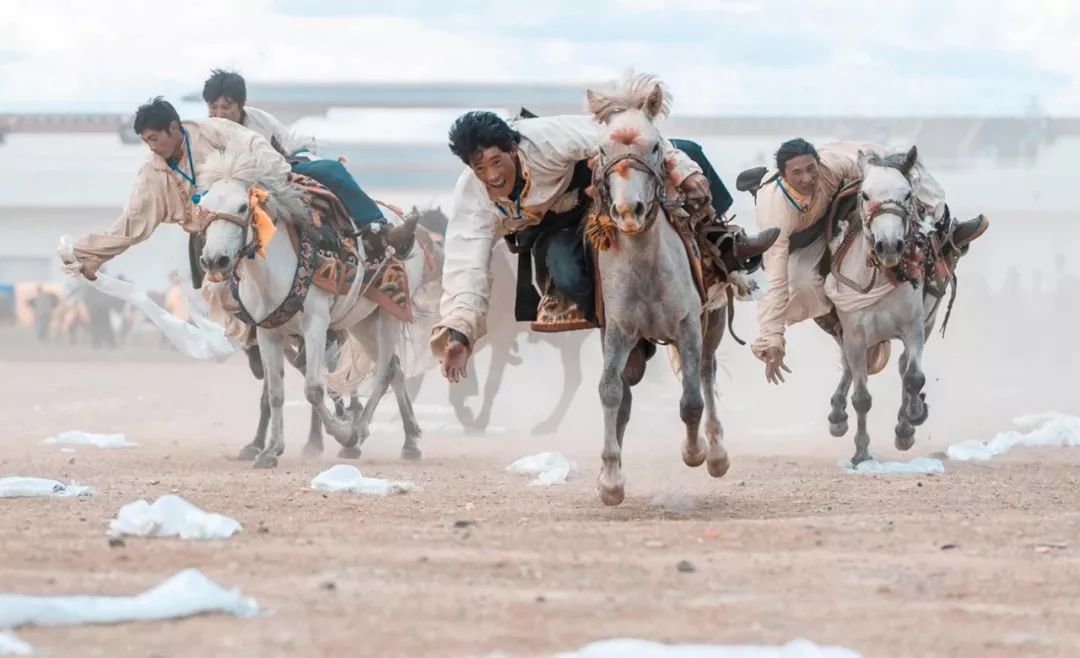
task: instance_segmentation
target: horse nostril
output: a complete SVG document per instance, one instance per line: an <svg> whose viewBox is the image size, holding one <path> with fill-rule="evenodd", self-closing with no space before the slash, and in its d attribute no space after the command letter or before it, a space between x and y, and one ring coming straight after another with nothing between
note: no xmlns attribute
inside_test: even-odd
<svg viewBox="0 0 1080 658"><path fill-rule="evenodd" d="M904 241L902 240L897 240L896 245L896 249L897 253L902 252L904 247Z"/></svg>
<svg viewBox="0 0 1080 658"><path fill-rule="evenodd" d="M207 260L205 256L200 256L199 261L199 262L201 266L204 270L208 269L208 264Z"/></svg>
<svg viewBox="0 0 1080 658"><path fill-rule="evenodd" d="M229 260L227 256L223 255L215 259L215 264L216 268L220 270L224 270L229 264Z"/></svg>
<svg viewBox="0 0 1080 658"><path fill-rule="evenodd" d="M633 210L635 215L641 217L645 212L645 204L640 201L635 202Z"/></svg>
<svg viewBox="0 0 1080 658"><path fill-rule="evenodd" d="M620 214L615 203L612 203L609 209L609 213L611 217L616 217L620 215Z"/></svg>
<svg viewBox="0 0 1080 658"><path fill-rule="evenodd" d="M884 251L885 243L881 240L877 240L874 245L874 250L876 254L881 255Z"/></svg>

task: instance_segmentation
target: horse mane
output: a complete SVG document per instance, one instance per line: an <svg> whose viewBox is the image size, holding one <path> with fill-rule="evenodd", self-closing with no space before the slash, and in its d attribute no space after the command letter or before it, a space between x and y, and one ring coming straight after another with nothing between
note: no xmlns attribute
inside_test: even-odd
<svg viewBox="0 0 1080 658"><path fill-rule="evenodd" d="M672 97L667 87L659 77L651 74L634 74L628 71L607 90L587 90L587 107L601 123L606 123L614 115L629 109L645 110L655 89L659 87L661 95L659 106L651 108L655 116L667 116L671 110Z"/></svg>
<svg viewBox="0 0 1080 658"><path fill-rule="evenodd" d="M234 140L228 143L223 151L217 151L210 154L199 169L200 181L208 187L225 180L233 180L239 182L246 190L257 185L268 192L267 211L274 219L283 218L300 228L310 224L310 210L303 201L303 192L295 186L271 173L273 164L265 154L255 153L243 143Z"/></svg>

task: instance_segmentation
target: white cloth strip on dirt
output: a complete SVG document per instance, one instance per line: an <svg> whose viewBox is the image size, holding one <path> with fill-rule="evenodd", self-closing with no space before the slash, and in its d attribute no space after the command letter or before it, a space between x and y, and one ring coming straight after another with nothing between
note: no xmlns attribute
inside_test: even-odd
<svg viewBox="0 0 1080 658"><path fill-rule="evenodd" d="M568 459L560 452L543 452L518 459L505 468L509 472L535 478L529 482L529 486L549 486L566 482L570 474L576 470L576 464Z"/></svg>
<svg viewBox="0 0 1080 658"><path fill-rule="evenodd" d="M578 651L554 654L551 658L626 658L631 656L635 658L861 658L861 654L846 648L834 646L820 646L803 639L797 639L782 646L736 645L671 645L636 639L610 639L589 644Z"/></svg>
<svg viewBox="0 0 1080 658"><path fill-rule="evenodd" d="M204 540L229 538L243 527L233 518L219 514L206 512L177 495L168 494L158 498L153 504L141 499L123 506L114 519L110 521L108 535L116 537L124 535L163 537L177 536L183 540Z"/></svg>
<svg viewBox="0 0 1080 658"><path fill-rule="evenodd" d="M236 590L226 590L210 580L198 569L190 568L177 573L156 587L135 596L32 596L13 594L0 594L0 628L18 628L24 626L68 626L88 624L109 624L133 621L161 620L187 617L202 613L221 612L241 617L253 617L260 612L255 599L244 597Z"/></svg>
<svg viewBox="0 0 1080 658"><path fill-rule="evenodd" d="M7 631L0 631L0 656L29 656L33 655L33 649L31 645L17 637L13 632Z"/></svg>
<svg viewBox="0 0 1080 658"><path fill-rule="evenodd" d="M1080 418L1056 412L1048 412L1019 417L1012 422L1026 432L1012 430L1000 433L987 441L971 440L952 444L945 451L949 459L959 461L985 461L1008 452L1017 447L1080 447Z"/></svg>
<svg viewBox="0 0 1080 658"><path fill-rule="evenodd" d="M311 489L316 491L333 492L349 492L366 495L386 496L394 494L402 494L420 490L414 483L406 481L394 481L378 478L365 477L355 466L339 464L318 474L311 482Z"/></svg>
<svg viewBox="0 0 1080 658"><path fill-rule="evenodd" d="M70 430L57 435L48 437L39 442L43 445L82 446L90 446L105 449L111 449L137 447L137 443L128 441L125 434L101 434Z"/></svg>
<svg viewBox="0 0 1080 658"><path fill-rule="evenodd" d="M862 462L853 468L851 461L843 461L838 464L841 468L850 473L881 475L904 474L943 474L945 470L943 462L939 459L927 457L919 457L906 462L879 462L875 460L869 460Z"/></svg>
<svg viewBox="0 0 1080 658"><path fill-rule="evenodd" d="M28 477L16 477L0 477L0 498L13 498L50 496L69 497L90 496L93 492L91 487L82 485L73 484L66 485L58 481L44 478Z"/></svg>

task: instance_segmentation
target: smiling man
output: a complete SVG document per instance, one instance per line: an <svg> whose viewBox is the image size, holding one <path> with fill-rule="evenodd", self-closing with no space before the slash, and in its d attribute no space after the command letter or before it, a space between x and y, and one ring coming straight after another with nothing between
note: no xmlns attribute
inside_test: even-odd
<svg viewBox="0 0 1080 658"><path fill-rule="evenodd" d="M758 227L762 229L780 228L780 236L765 253L764 264L768 285L765 295L758 303L759 336L752 345L753 354L765 363L765 376L770 383L781 383L790 371L785 362L786 345L784 337L785 327L813 317L826 331L835 334L839 331L839 319L824 292L824 280L818 268L828 247L823 231L807 244L801 244L796 235L808 235L824 218L838 192L847 184L859 179L858 152L886 154L889 149L872 143L843 142L827 144L818 149L804 139L798 138L782 143L775 155L776 170L766 174L756 193ZM953 223L946 209L944 223L939 228L959 248L963 249L986 230L989 222L982 216L965 222ZM944 192L921 164L917 164L918 179L915 187L916 197L923 207L933 209L944 203ZM880 371L889 359L889 342L883 342L870 349L871 373Z"/></svg>
<svg viewBox="0 0 1080 658"><path fill-rule="evenodd" d="M519 254L516 317L519 321L531 320L539 332L595 328L593 265L583 241L580 223L591 202L585 194L593 176L588 164L600 141L602 126L588 115L517 118L512 125L490 112L470 112L458 118L449 132L449 148L467 166L456 183L446 238L441 319L434 329L431 344L434 355L441 361L443 374L454 383L464 375L469 357L486 330L490 284L490 256L498 238L505 238L511 250ZM696 143L663 141L664 156L681 191L700 205L712 203L717 216L724 214L731 199ZM760 255L775 237L775 231L764 239L751 236L727 241L733 265ZM624 373L628 381L637 382L656 345L643 340L632 350ZM534 264L545 295L539 297L532 285Z"/></svg>

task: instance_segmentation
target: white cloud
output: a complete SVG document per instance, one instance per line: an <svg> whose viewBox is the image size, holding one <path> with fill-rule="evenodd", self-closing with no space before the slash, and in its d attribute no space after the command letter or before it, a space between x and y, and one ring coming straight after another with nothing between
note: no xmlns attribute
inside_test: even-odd
<svg viewBox="0 0 1080 658"><path fill-rule="evenodd" d="M629 66L664 76L677 96L676 112L725 113L859 112L864 113L996 113L1021 111L1033 92L1055 113L1080 113L1080 6L1071 0L983 2L979 0L921 1L856 6L842 0L673 0L659 10L644 0L550 0L544 3L479 1L459 5L439 1L403 0L390 9L325 0L305 14L306 3L283 4L274 0L186 0L182 5L134 0L1 0L0 5L0 81L4 105L131 106L158 92L175 97L198 89L212 67L231 67L258 81L587 81L613 77Z"/></svg>

